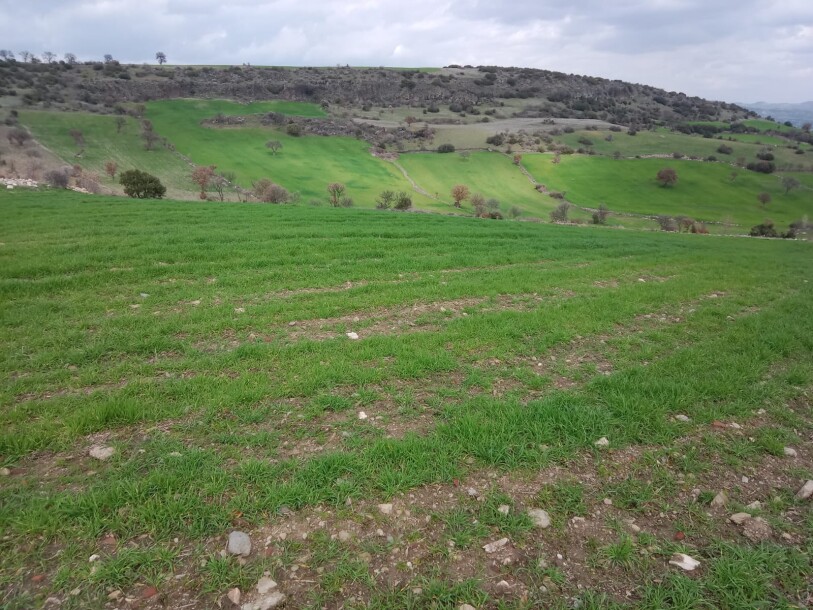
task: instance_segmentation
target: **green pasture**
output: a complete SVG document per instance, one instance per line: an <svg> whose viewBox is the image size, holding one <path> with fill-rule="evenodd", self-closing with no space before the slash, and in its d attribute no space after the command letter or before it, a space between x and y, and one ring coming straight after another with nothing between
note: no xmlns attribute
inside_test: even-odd
<svg viewBox="0 0 813 610"><path fill-rule="evenodd" d="M802 401L813 383L811 243L639 232L366 210L96 197L50 190L18 191L0 191L0 466L7 469L0 485L0 604L14 610L53 605L54 596L65 610L111 607L110 594L143 601L152 585L154 602L212 609L232 586L252 596L259 576L268 571L297 607L339 607L352 587L359 609L454 608L467 601L481 608L515 610L547 604L537 583L546 577L563 599L599 599L591 608L619 607L576 586L568 572L541 567L539 559L561 548L562 528L532 529L522 503L541 503L559 524L585 509L602 540L626 518L650 519L669 512L668 523L613 545L589 541L590 589L623 577L637 592L628 603L651 610L680 595L688 607L781 607L777 600L805 596L811 562L795 542L751 545L725 531L720 541L702 498L720 488L704 484L700 501L690 495L704 473L728 468L732 509L756 484L739 491L743 471L756 478L763 460L781 461L784 441L800 447L800 459L783 462L796 473L765 482L765 515L799 541L810 535L810 506L793 500L810 432ZM516 559L496 568L532 593L530 600L495 596L483 544L509 535ZM667 560L676 550L703 558L698 581L678 581ZM567 473L595 467L595 480L537 488L532 481L543 471ZM250 533L255 549L244 559L220 553L234 528ZM268 537L274 529L308 522L306 536ZM477 568L463 583L453 573L460 552ZM442 506L416 506L413 497L436 489ZM385 501L412 510L411 515L383 515L376 505ZM116 449L106 462L87 455L95 443ZM484 501L468 498L467 476L480 481ZM748 429L717 432L719 421L741 421ZM404 571L396 586L378 568ZM674 541L674 519L686 536L681 544ZM512 477L521 484L504 492L498 486ZM593 446L601 436L611 440L607 450ZM640 573L666 575L641 584ZM761 412L762 429L748 422ZM339 529L355 532L340 543ZM556 169L576 168L576 157ZM392 543L375 530L393 532Z"/></svg>
<svg viewBox="0 0 813 610"><path fill-rule="evenodd" d="M580 205L596 207L602 202L612 210L652 215L685 215L700 220L733 222L748 228L769 217L782 226L813 212L813 197L809 191L798 189L785 195L778 175L764 175L716 163L667 159L614 159L595 156L563 155L559 164L552 163L552 154L526 154L522 162L532 175L551 190L565 191L568 200ZM678 172L678 183L672 187L661 187L656 180L657 171L665 167L672 167ZM771 194L773 201L765 208L761 208L756 196L763 191ZM736 177L732 180L732 171L737 171Z"/></svg>

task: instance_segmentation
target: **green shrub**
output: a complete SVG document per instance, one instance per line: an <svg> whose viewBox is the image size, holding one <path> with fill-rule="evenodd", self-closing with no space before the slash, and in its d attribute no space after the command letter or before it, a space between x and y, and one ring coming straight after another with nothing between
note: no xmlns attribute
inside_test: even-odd
<svg viewBox="0 0 813 610"><path fill-rule="evenodd" d="M133 198L162 198L166 191L166 187L164 187L158 178L140 170L135 169L126 171L120 174L120 183L124 188L125 194Z"/></svg>

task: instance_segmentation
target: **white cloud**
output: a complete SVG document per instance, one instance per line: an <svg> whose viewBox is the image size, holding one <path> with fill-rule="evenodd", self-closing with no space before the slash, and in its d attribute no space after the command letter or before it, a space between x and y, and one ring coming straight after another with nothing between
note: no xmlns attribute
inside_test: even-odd
<svg viewBox="0 0 813 610"><path fill-rule="evenodd" d="M622 79L727 101L800 101L813 98L813 3L809 0L618 0L575 0L565 3L558 0L413 0L407 4L394 0L151 0L0 0L0 13L6 18L2 46L14 50L73 52L83 59L99 58L107 52L126 62L154 61L155 51L163 49L171 63L251 63L257 65L369 65L436 66L451 63L493 64L534 67Z"/></svg>

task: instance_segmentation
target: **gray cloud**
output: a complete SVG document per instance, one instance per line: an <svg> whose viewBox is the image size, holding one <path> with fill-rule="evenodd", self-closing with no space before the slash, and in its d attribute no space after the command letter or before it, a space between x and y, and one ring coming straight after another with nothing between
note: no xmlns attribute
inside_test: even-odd
<svg viewBox="0 0 813 610"><path fill-rule="evenodd" d="M0 0L0 10L6 25L0 47L15 50L74 52L82 59L99 58L107 52L126 62L154 61L155 51L164 50L171 63L250 63L260 65L354 65L435 66L450 63L493 64L534 67L622 79L727 101L799 101L813 98L813 3L808 0L621 0L577 0L566 3L555 0L412 0L409 4L392 0L230 0Z"/></svg>

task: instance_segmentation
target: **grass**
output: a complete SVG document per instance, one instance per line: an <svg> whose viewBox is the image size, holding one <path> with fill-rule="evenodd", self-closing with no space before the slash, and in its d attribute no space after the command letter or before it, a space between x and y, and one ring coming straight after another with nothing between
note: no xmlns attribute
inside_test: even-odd
<svg viewBox="0 0 813 610"><path fill-rule="evenodd" d="M524 155L522 162L535 178L552 190L565 191L568 199L576 204L595 208L604 202L610 210L652 215L684 215L705 221L729 221L748 227L757 224L769 216L782 226L813 212L813 199L808 191L800 189L786 195L777 176L739 170L735 179L731 180L732 168L721 164L669 159L655 159L619 160L578 155L563 156L559 164L553 164L551 155ZM662 188L654 178L663 167L673 167L678 175L678 183L673 187ZM770 193L774 202L763 209L755 197L762 191Z"/></svg>
<svg viewBox="0 0 813 610"><path fill-rule="evenodd" d="M576 455L592 455L596 438L610 437L613 450L639 444L670 445L687 431L669 416L688 412L697 423L739 416L785 401L813 381L809 367L796 367L787 375L772 374L784 362L810 363L812 306L808 243L627 232L356 210L166 201L135 201L58 192L0 192L0 314L1 320L0 463L16 473L2 483L0 525L9 537L0 544L3 602L24 607L48 593L66 596L89 575L88 559L104 535L113 535L123 545L70 608L104 598L108 588L155 582L168 588L169 563L192 587L210 581L213 596L231 586L247 587L266 565L259 557L243 569L228 559L213 559L230 529L285 523L281 509L327 511L348 519L363 519L347 502L404 500L427 485L448 485L481 468L506 473L566 464ZM364 592L370 607L455 607L464 602L483 604L486 596L473 577L458 584L415 560L415 583L403 591L371 590L372 574L354 555L341 574L327 571L345 553L324 538L276 543L272 569L286 569L311 549L327 567L314 586L321 602L341 596L341 579ZM516 544L534 544L525 510L508 492L493 488L478 502L438 512L448 538L475 549L483 537L507 535ZM613 374L586 374L579 383L562 389L536 365L580 345L607 346ZM566 482L542 491L536 500L554 516L590 514L580 485ZM640 511L662 500L665 475L646 483L608 486L616 505ZM737 594L721 562L718 576L709 571L705 594L735 606L739 599L777 599L758 579L749 593ZM417 305L447 310L425 327L380 326L365 336L364 322L407 316ZM753 558L755 575L779 570L790 587L801 565L794 554L775 564ZM785 434L768 429L757 435L759 451L742 459L776 451ZM106 442L118 450L108 462L90 461L85 452L93 442ZM31 594L27 579L38 570L61 575ZM630 556L622 540L604 556L613 564L626 565ZM680 313L681 324L663 325L642 316L661 311ZM309 338L308 325L334 327L340 319L343 328ZM342 333L358 324L363 338L353 342ZM355 413L362 409L381 420L359 421ZM311 443L321 450L292 452ZM486 306L459 305L466 298Z"/></svg>
<svg viewBox="0 0 813 610"><path fill-rule="evenodd" d="M348 195L359 205L373 208L377 195L383 190L412 191L411 186L393 165L370 155L368 143L351 138L314 136L294 137L282 131L269 128L205 128L199 122L218 113L243 115L274 110L307 116L324 116L320 107L311 104L266 102L243 106L232 102L200 100L165 100L147 103L147 117L154 122L156 131L169 139L177 148L199 165L213 165L235 172L238 183L246 187L259 178L268 178L300 194L304 202L314 199L327 202L326 185L331 182L341 182L347 186ZM280 140L283 150L275 156L264 147L269 139ZM413 193L413 200L419 205L426 202L418 193Z"/></svg>

